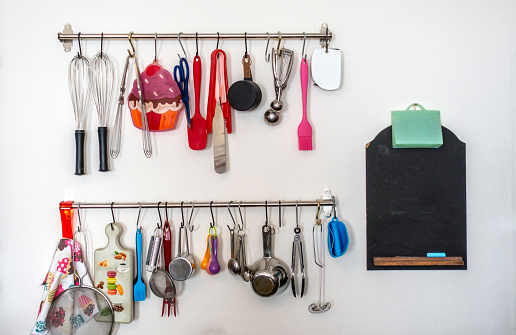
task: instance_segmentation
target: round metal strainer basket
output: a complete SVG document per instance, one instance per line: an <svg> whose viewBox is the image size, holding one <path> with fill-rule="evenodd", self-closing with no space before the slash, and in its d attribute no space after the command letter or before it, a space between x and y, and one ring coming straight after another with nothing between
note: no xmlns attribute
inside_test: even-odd
<svg viewBox="0 0 516 335"><path fill-rule="evenodd" d="M107 296L98 289L88 286L83 285L83 279L87 274L86 250L84 249L82 254L84 255L84 263L86 268L83 275L79 278L77 270L75 256L75 251L72 251L72 262L74 270L74 276L79 280L79 285L67 288L55 297L48 312L47 319L47 328L49 334L58 335L72 334L81 335L97 335L112 334L114 325L114 312L113 307ZM78 230L74 235L73 240L73 245L75 247L76 235L82 231Z"/></svg>

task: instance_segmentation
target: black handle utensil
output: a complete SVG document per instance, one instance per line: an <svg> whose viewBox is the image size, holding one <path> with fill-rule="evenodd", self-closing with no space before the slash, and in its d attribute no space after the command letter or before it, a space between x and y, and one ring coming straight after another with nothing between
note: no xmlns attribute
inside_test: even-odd
<svg viewBox="0 0 516 335"><path fill-rule="evenodd" d="M238 111L249 111L255 109L260 104L262 97L262 93L260 87L256 83L252 81L251 66L251 57L246 53L242 59L242 62L244 70L244 79L233 83L229 89L228 94L228 99L231 106Z"/></svg>

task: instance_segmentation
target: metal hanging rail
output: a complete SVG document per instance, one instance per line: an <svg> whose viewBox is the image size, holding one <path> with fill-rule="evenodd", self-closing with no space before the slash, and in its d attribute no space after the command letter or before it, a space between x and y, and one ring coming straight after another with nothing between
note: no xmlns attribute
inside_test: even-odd
<svg viewBox="0 0 516 335"><path fill-rule="evenodd" d="M83 209L133 209L146 208L158 208L165 208L165 202L141 203L91 203L73 202L70 206L60 205L60 209L80 208ZM187 208L193 205L196 208L216 208L239 207L265 207L265 201L255 202L244 201L240 203L239 201L225 202L192 202L183 201L183 208ZM297 201L297 205L301 207L333 206L335 202L331 199L323 199L318 201ZM267 201L267 207L296 207L296 201ZM167 202L166 204L167 208L181 208L181 202Z"/></svg>
<svg viewBox="0 0 516 335"><path fill-rule="evenodd" d="M305 35L304 33L223 33L197 33L197 39L246 39L278 39L281 35L281 39L304 39ZM128 33L122 34L116 33L58 33L58 38L61 43L70 40L76 40L79 38L79 34L81 39L99 39L102 37L105 39L128 39ZM181 39L196 39L196 33L132 33L132 39L173 39L177 40L180 35ZM306 39L318 39L325 40L326 36L330 42L332 38L332 33L329 31L327 37L325 33L306 33Z"/></svg>
<svg viewBox="0 0 516 335"><path fill-rule="evenodd" d="M266 39L270 42L270 39L319 39L321 45L328 45L333 36L326 23L322 23L319 33L281 33L283 32L271 33L268 32L264 33L221 33L217 32L213 33L185 33L181 32L175 33L132 33L132 38L137 39L218 39ZM58 40L63 43L63 46L66 52L71 51L71 47L74 40L83 39L127 39L130 33L73 33L71 24L66 24L63 31L57 34Z"/></svg>

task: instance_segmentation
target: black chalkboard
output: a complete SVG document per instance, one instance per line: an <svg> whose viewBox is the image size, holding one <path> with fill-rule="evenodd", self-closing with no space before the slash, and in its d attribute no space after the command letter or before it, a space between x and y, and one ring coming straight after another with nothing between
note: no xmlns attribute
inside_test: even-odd
<svg viewBox="0 0 516 335"><path fill-rule="evenodd" d="M424 149L393 149L392 144L392 126L381 131L366 147L367 246L367 270L445 269L454 270L467 268L466 207L466 154L465 145L448 128L442 127L444 144L440 148ZM374 266L373 257L416 256L425 257L428 252L444 252L448 256L463 256L464 265L454 266Z"/></svg>

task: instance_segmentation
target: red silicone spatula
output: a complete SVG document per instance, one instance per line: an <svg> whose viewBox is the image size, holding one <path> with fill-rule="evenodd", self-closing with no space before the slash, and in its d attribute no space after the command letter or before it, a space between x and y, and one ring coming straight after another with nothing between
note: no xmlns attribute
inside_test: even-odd
<svg viewBox="0 0 516 335"><path fill-rule="evenodd" d="M201 150L206 147L207 139L206 120L201 116L200 109L200 94L201 76L202 70L200 57L196 55L193 62L194 88L195 86L195 113L191 120L191 126L188 130L188 137L189 147L193 150Z"/></svg>

